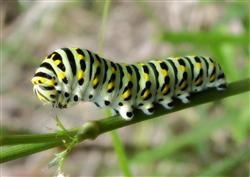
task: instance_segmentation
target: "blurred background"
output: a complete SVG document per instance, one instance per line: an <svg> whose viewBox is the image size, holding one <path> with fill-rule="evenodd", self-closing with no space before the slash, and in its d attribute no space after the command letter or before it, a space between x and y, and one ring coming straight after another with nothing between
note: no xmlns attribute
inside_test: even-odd
<svg viewBox="0 0 250 177"><path fill-rule="evenodd" d="M49 107L43 106L33 94L31 80L34 72L46 55L57 48L66 47L75 47L86 48L92 51L98 52L99 48L104 1L41 1L7 0L1 2L1 83L1 129L5 134L38 133L46 133L58 130L53 117L58 115L66 128L76 127L88 120L100 119L105 117L103 111L90 103L82 103L72 108L57 112ZM212 57L220 63L226 74L228 82L239 80L249 77L249 1L226 2L204 1L194 0L189 2L169 0L159 2L149 1L125 1L119 0L111 2L104 34L104 57L109 58L117 62L125 62L129 63L163 57L189 55L207 55ZM124 145L130 168L134 176L216 176L220 175L231 176L249 176L249 147L250 143L249 100L249 93L243 94L171 114L117 130ZM117 156L114 151L110 134L106 133L93 141L86 141L74 148L67 160L65 166L65 173L71 176L123 176L118 164ZM2 176L51 176L56 172L54 167L49 168L48 163L59 149L52 149L1 165Z"/></svg>

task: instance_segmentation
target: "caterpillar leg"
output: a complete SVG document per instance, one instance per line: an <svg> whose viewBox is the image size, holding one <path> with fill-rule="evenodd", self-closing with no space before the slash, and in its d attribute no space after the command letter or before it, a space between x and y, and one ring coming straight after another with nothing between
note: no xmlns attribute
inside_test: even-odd
<svg viewBox="0 0 250 177"><path fill-rule="evenodd" d="M176 97L182 101L182 103L186 104L190 102L190 94L186 92L187 93L181 93L177 95L178 96Z"/></svg>
<svg viewBox="0 0 250 177"><path fill-rule="evenodd" d="M154 112L154 105L151 103L147 103L140 107L140 109L147 115L152 115Z"/></svg>
<svg viewBox="0 0 250 177"><path fill-rule="evenodd" d="M108 95L104 97L104 105L106 106L110 106L111 102L111 97L112 96Z"/></svg>
<svg viewBox="0 0 250 177"><path fill-rule="evenodd" d="M222 91L226 89L227 87L228 86L224 83L225 84L221 84L215 88L219 91Z"/></svg>
<svg viewBox="0 0 250 177"><path fill-rule="evenodd" d="M161 104L164 108L169 109L173 109L174 107L174 102L172 98L166 98L163 100L159 100L159 104Z"/></svg>
<svg viewBox="0 0 250 177"><path fill-rule="evenodd" d="M194 93L195 92L199 92L202 91L202 87L197 87L193 88Z"/></svg>
<svg viewBox="0 0 250 177"><path fill-rule="evenodd" d="M224 73L221 73L218 77L218 79L215 84L216 88L218 91L222 91L226 89L227 87L225 78Z"/></svg>
<svg viewBox="0 0 250 177"><path fill-rule="evenodd" d="M119 106L119 108L117 110L123 119L127 120L131 120L132 119L134 115L133 110L131 106L132 105L127 104L123 104L125 105Z"/></svg>

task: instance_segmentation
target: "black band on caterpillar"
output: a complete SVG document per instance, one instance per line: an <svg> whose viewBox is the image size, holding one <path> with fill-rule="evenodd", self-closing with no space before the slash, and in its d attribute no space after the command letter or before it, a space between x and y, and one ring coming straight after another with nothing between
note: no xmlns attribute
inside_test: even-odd
<svg viewBox="0 0 250 177"><path fill-rule="evenodd" d="M34 91L36 95L41 101L51 104L53 107L66 108L75 104L80 101L90 101L101 107L108 106L120 114L124 119L128 120L133 117L133 108L141 109L146 114L152 114L154 110L154 104L158 103L168 109L173 108L173 97L177 97L184 103L190 102L190 93L204 90L208 88L215 87L219 90L224 90L226 86L225 76L219 65L209 57L195 56L191 56L172 58L171 57L160 60L153 60L142 63L137 63L130 65L126 64L116 63L100 57L96 54L85 49L73 48L64 48L56 50L45 59L37 70L32 80L34 87Z"/></svg>

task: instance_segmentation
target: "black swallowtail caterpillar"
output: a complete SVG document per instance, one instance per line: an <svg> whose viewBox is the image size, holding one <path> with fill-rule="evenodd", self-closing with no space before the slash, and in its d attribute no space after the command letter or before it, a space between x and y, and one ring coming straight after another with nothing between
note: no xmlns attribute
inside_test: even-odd
<svg viewBox="0 0 250 177"><path fill-rule="evenodd" d="M161 59L148 61L143 63L127 64L116 63L101 57L96 54L85 49L75 48L62 48L55 51L45 58L41 65L36 71L32 81L34 85L34 91L37 97L43 102L51 104L53 107L64 108L70 107L80 101L89 101L94 103L99 107L108 106L120 114L122 118L129 120L134 116L133 111L134 108L140 109L146 114L151 115L154 111L154 104L158 103L167 109L173 108L173 98L176 97L184 103L190 102L190 93L197 92L213 87L217 88L217 90L224 90L226 87L225 77L220 65L208 57L196 56L191 56Z"/></svg>

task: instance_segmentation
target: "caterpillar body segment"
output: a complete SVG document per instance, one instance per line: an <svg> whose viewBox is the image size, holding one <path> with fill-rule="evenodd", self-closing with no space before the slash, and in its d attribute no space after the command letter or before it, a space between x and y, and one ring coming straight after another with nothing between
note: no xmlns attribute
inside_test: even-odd
<svg viewBox="0 0 250 177"><path fill-rule="evenodd" d="M226 86L225 76L219 64L209 57L195 56L190 56L174 58L170 57L162 60L152 60L147 62L131 64L116 63L103 58L96 54L85 49L75 48L63 48L56 50L46 57L40 66L36 71L32 81L34 87L34 91L36 95L42 102L50 104L54 107L65 108L75 105L80 101L89 101L94 103L99 107L103 107L108 106L120 114L122 118L128 120L132 119L134 115L133 110L136 108L141 110L148 115L153 114L154 110L154 104L157 103L168 109L173 109L173 97L180 99L184 103L190 103L190 93L197 92L210 88L215 87L219 90L224 90Z"/></svg>

